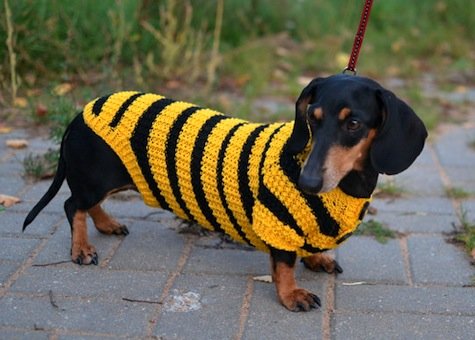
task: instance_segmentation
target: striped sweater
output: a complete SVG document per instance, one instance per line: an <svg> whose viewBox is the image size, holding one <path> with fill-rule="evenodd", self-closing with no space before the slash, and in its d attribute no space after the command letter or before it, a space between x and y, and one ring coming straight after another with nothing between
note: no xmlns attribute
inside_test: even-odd
<svg viewBox="0 0 475 340"><path fill-rule="evenodd" d="M237 241L249 244L261 250L268 251L269 246L282 250L295 251L300 256L308 256L314 253L334 248L349 236L358 226L369 203L369 199L356 198L343 193L340 188L318 195L307 195L298 190L296 184L300 172L299 157L288 156L283 149L292 132L293 122L268 124L252 123L184 102L172 100L158 95L133 92L119 92L94 100L85 106L83 114L85 123L113 149L123 163L147 205L170 210L183 219L196 222L208 229L224 232Z"/></svg>

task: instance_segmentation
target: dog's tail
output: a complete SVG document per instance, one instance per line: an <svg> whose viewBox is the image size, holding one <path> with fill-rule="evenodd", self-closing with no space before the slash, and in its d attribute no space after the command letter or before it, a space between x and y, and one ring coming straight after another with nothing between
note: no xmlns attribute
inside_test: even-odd
<svg viewBox="0 0 475 340"><path fill-rule="evenodd" d="M65 160L63 156L63 152L65 140L69 132L69 126L68 126L63 136L59 152L60 154L56 173L52 183L45 194L41 198L38 202L32 209L27 216L24 221L22 231L24 231L29 224L33 222L33 221L41 211L55 196L58 192L61 187L64 180L66 176L66 164Z"/></svg>

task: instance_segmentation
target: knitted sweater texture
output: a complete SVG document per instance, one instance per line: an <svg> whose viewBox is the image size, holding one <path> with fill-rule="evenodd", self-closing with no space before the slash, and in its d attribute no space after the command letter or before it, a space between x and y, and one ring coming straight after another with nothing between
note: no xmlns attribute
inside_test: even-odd
<svg viewBox="0 0 475 340"><path fill-rule="evenodd" d="M284 147L292 132L293 123L258 124L227 116L213 110L197 107L192 104L173 100L159 95L134 92L119 92L94 100L85 106L83 114L85 123L113 149L123 163L147 205L171 210L180 218L198 223L206 228L224 232L237 241L249 244L261 250L268 251L268 246L287 251L295 251L300 256L308 256L314 253L334 248L349 236L358 227L370 200L348 196L339 187L325 194L308 195L299 191L296 186L300 168L298 157L287 156Z"/></svg>

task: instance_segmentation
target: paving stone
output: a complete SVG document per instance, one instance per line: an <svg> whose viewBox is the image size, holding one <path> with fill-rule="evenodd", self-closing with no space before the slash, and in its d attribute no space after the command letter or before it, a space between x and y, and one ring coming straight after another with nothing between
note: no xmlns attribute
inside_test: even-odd
<svg viewBox="0 0 475 340"><path fill-rule="evenodd" d="M33 235L35 236L46 235L52 232L53 226L55 225L63 218L58 215L46 214L46 213L38 215L32 224L30 224L23 234L22 228L26 213L20 212L9 212L8 214L4 213L1 217L1 224L0 233L6 233L22 235Z"/></svg>
<svg viewBox="0 0 475 340"><path fill-rule="evenodd" d="M23 204L16 206L17 209L21 209L24 211L29 212L33 207L46 192L51 185L51 181L41 181L36 184L30 187L22 196ZM65 216L64 209L64 202L70 195L69 189L64 181L64 183L56 196L49 203L42 211L40 214L47 213L56 213Z"/></svg>
<svg viewBox="0 0 475 340"><path fill-rule="evenodd" d="M441 340L450 339L468 339L467 336L475 333L475 320L474 316L430 315L391 313L336 313L332 319L332 325L334 325L332 339L338 340L359 339L424 339L437 339Z"/></svg>
<svg viewBox="0 0 475 340"><path fill-rule="evenodd" d="M475 287L416 287L385 285L376 285L344 286L338 283L335 295L336 297L336 309L346 311L383 312L402 312L425 313L429 311L434 314L475 315Z"/></svg>
<svg viewBox="0 0 475 340"><path fill-rule="evenodd" d="M21 330L14 331L10 329L4 329L0 328L0 335L3 340L16 340L20 339L37 340L45 340L49 339L49 337L48 333L41 331L33 331L29 330L19 331Z"/></svg>
<svg viewBox="0 0 475 340"><path fill-rule="evenodd" d="M435 144L435 149L442 165L459 166L465 166L470 167L473 169L475 165L475 152L469 147L469 143L473 141L473 137L475 133L475 129L469 129L457 128L439 137Z"/></svg>
<svg viewBox="0 0 475 340"><path fill-rule="evenodd" d="M475 194L475 166L471 166L467 167L467 166L462 167L446 166L445 170L450 179L452 186L457 189L461 189L466 192L470 194Z"/></svg>
<svg viewBox="0 0 475 340"><path fill-rule="evenodd" d="M322 319L323 313L321 309L315 309L311 311L298 313L290 312L278 302L274 284L255 282L253 295L251 301L249 314L243 338L248 339L321 339L322 329ZM322 302L322 306L325 306L326 289L325 278L321 277L320 279L310 280L299 280L299 285L311 291L319 296Z"/></svg>
<svg viewBox="0 0 475 340"><path fill-rule="evenodd" d="M445 188L437 170L433 165L426 165L422 166L418 165L413 165L400 174L394 176L394 182L397 187L402 189L404 193L409 193L414 196L420 196L427 197L427 195L441 196L445 196Z"/></svg>
<svg viewBox="0 0 475 340"><path fill-rule="evenodd" d="M219 275L200 275L187 274L179 276L169 294L176 297L182 296L187 293L196 293L199 298L199 303L195 306L196 310L188 309L186 305L179 311L173 311L165 304L155 330L154 334L160 338L169 339L232 339L238 330L239 324L240 309L246 288L246 281L244 278ZM186 327L177 327L177 325L186 325Z"/></svg>
<svg viewBox="0 0 475 340"><path fill-rule="evenodd" d="M64 261L71 261L70 253L71 243L71 233L69 224L64 218L62 223L48 240L44 247L34 259L34 264L46 264ZM88 217L88 227L89 242L96 247L100 263L104 257L111 252L111 250L123 236L107 235L102 234L95 229L92 224L92 222Z"/></svg>
<svg viewBox="0 0 475 340"><path fill-rule="evenodd" d="M103 335L105 336L97 335L71 335L66 334L58 336L58 340L111 340L112 337L109 335ZM128 336L114 335L113 338L126 339L128 339Z"/></svg>
<svg viewBox="0 0 475 340"><path fill-rule="evenodd" d="M20 261L24 261L35 247L38 245L39 240L33 239L22 239L7 237L0 237L0 260Z"/></svg>
<svg viewBox="0 0 475 340"><path fill-rule="evenodd" d="M389 212L381 211L374 215L367 215L365 219L366 221L372 219L376 221L381 222L388 226L390 229L405 233L440 233L453 231L452 223L458 220L455 215L443 214L438 214L423 212L411 212L407 213L403 212Z"/></svg>
<svg viewBox="0 0 475 340"><path fill-rule="evenodd" d="M143 336L148 323L148 317L155 308L154 304L134 303L117 300L89 300L54 297L54 302L57 307L53 306L49 296L41 297L26 297L9 294L0 299L0 310L5 312L0 319L0 325L32 329L41 329L46 331L51 329L72 330L87 332L97 332L130 336Z"/></svg>
<svg viewBox="0 0 475 340"><path fill-rule="evenodd" d="M103 205L103 208L114 217L121 217L134 218L132 217L140 218L144 218L150 215L160 215L163 211L162 209L154 208L147 206L141 199L133 198L129 200L122 199L120 200L111 198L106 200Z"/></svg>
<svg viewBox="0 0 475 340"><path fill-rule="evenodd" d="M144 221L132 221L128 224L130 235L126 236L110 262L109 267L113 269L155 270L173 270L176 266L184 245L184 238L183 236L161 224Z"/></svg>
<svg viewBox="0 0 475 340"><path fill-rule="evenodd" d="M8 263L0 263L0 288L3 287L8 278L17 270L19 265L18 264Z"/></svg>
<svg viewBox="0 0 475 340"><path fill-rule="evenodd" d="M452 204L449 198L442 197L404 197L400 198L393 198L387 199L375 198L371 204L380 211L409 213L413 212L420 213L422 212L438 214L452 214L454 213Z"/></svg>
<svg viewBox="0 0 475 340"><path fill-rule="evenodd" d="M337 276L338 280L343 281L371 281L369 282L379 281L397 283L407 283L407 279L404 270L404 264L401 251L398 240L389 240L386 244L382 244L369 237L364 237L354 236L337 248L337 260L343 269L343 273Z"/></svg>
<svg viewBox="0 0 475 340"><path fill-rule="evenodd" d="M471 223L475 224L475 199L468 199L466 200L465 200L461 203L463 211L467 212L466 213L466 217L469 223Z"/></svg>
<svg viewBox="0 0 475 340"><path fill-rule="evenodd" d="M56 294L71 296L94 297L107 297L118 299L125 298L149 301L159 301L163 287L168 275L162 272L124 271L114 271L94 266L80 266L70 263L65 265L50 267L34 267L30 268L15 282L9 291L18 292L41 293L47 294L50 291Z"/></svg>
<svg viewBox="0 0 475 340"><path fill-rule="evenodd" d="M412 269L414 283L429 284L466 285L471 284L472 277L475 275L475 268L469 264L468 257L459 249L453 245L446 242L442 236L426 236L419 235L415 236L410 236L408 240L409 255Z"/></svg>
<svg viewBox="0 0 475 340"><path fill-rule="evenodd" d="M221 249L206 249L198 247L195 247L192 251L190 258L187 263L184 270L185 272L194 273L212 273L235 274L250 275L252 274L261 275L269 273L270 264L269 255L263 252L256 251Z"/></svg>
<svg viewBox="0 0 475 340"><path fill-rule="evenodd" d="M25 185L23 179L18 176L0 176L0 188L1 192L9 195L14 196L18 195Z"/></svg>

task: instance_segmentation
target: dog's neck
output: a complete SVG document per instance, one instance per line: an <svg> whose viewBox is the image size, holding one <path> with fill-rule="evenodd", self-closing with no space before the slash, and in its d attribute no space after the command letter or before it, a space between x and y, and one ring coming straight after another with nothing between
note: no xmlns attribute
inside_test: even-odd
<svg viewBox="0 0 475 340"><path fill-rule="evenodd" d="M342 191L351 196L359 198L369 198L372 194L376 186L378 178L378 172L374 169L369 160L366 162L362 171L358 171L354 170L349 173L340 181L339 186Z"/></svg>

